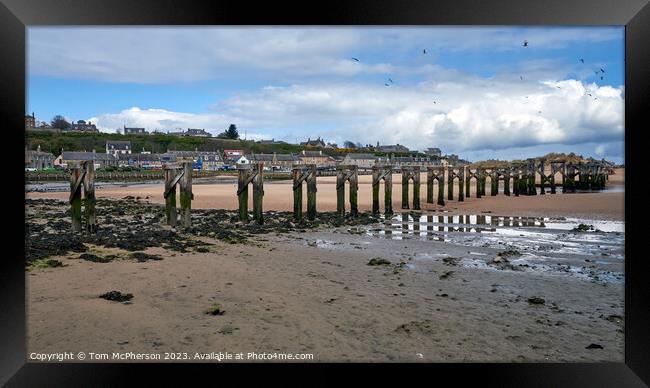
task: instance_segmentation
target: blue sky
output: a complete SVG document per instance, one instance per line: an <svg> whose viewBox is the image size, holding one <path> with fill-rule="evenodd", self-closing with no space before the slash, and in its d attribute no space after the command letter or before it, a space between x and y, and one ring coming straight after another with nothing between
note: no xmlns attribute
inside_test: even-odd
<svg viewBox="0 0 650 388"><path fill-rule="evenodd" d="M113 132L124 125L152 129L204 128L216 135L233 123L249 138L274 138L292 142L318 136L341 145L346 140L364 143L403 144L415 150L433 147L471 159L490 157L506 159L534 156L547 151L567 151L622 162L624 135L624 27L431 27L213 28L195 27L167 28L29 27L27 48L28 88L26 112L35 112L38 120L48 121L58 113L72 120L93 120L103 132Z"/></svg>

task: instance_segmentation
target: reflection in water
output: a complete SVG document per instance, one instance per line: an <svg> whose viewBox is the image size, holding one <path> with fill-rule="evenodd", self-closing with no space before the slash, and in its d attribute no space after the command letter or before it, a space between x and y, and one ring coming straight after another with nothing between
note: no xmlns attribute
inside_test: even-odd
<svg viewBox="0 0 650 388"><path fill-rule="evenodd" d="M514 229L508 229L509 227L524 228L546 228L562 230L570 230L585 220L561 219L553 219L542 217L495 216L483 214L473 215L423 215L411 212L409 213L396 214L391 218L382 217L384 228L377 234L396 239L401 239L407 236L417 236L444 241L445 233L462 232L477 233L497 231L519 233ZM595 228L607 232L622 232L623 224L602 223L598 221L589 221L594 223Z"/></svg>

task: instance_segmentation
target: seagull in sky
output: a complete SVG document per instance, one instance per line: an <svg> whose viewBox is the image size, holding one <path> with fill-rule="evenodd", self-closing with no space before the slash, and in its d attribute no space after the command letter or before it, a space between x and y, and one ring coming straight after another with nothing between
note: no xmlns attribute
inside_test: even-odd
<svg viewBox="0 0 650 388"><path fill-rule="evenodd" d="M391 85L387 84L389 83L385 83L385 87L386 85L387 87Z"/></svg>
<svg viewBox="0 0 650 388"><path fill-rule="evenodd" d="M600 79L603 80L603 76L601 76Z"/></svg>
<svg viewBox="0 0 650 388"><path fill-rule="evenodd" d="M357 62L359 62L359 59L352 57L354 58L350 58L353 60Z"/></svg>
<svg viewBox="0 0 650 388"><path fill-rule="evenodd" d="M520 76L520 79L523 80L523 76Z"/></svg>
<svg viewBox="0 0 650 388"><path fill-rule="evenodd" d="M590 96L592 96L592 94L590 93L587 94Z"/></svg>
<svg viewBox="0 0 650 388"><path fill-rule="evenodd" d="M423 49L423 55L426 54L427 54L426 49Z"/></svg>
<svg viewBox="0 0 650 388"><path fill-rule="evenodd" d="M578 59L584 64L584 59L582 58Z"/></svg>
<svg viewBox="0 0 650 388"><path fill-rule="evenodd" d="M393 83L393 80L390 78L387 80L391 83Z"/></svg>
<svg viewBox="0 0 650 388"><path fill-rule="evenodd" d="M526 40L524 40L522 44L523 47L528 47L528 41Z"/></svg>
<svg viewBox="0 0 650 388"><path fill-rule="evenodd" d="M605 70L601 68L600 71L603 73L605 73Z"/></svg>

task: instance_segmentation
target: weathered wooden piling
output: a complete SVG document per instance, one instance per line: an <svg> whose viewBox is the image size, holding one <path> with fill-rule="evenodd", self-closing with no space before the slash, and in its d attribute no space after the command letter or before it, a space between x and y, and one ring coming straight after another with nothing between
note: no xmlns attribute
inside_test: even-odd
<svg viewBox="0 0 650 388"><path fill-rule="evenodd" d="M259 225L263 224L263 198L264 194L263 185L263 167L265 163L262 162L254 164L255 174L252 181L253 189L253 216Z"/></svg>
<svg viewBox="0 0 650 388"><path fill-rule="evenodd" d="M97 231L96 218L96 201L94 179L94 160L84 162L85 174L83 186L84 186L84 190L86 217L86 229L87 233L92 234Z"/></svg>
<svg viewBox="0 0 650 388"><path fill-rule="evenodd" d="M82 219L81 208L81 189L83 177L82 169L76 166L71 169L70 181L71 189L69 200L71 206L72 228L73 232L81 232L82 226L81 217Z"/></svg>
<svg viewBox="0 0 650 388"><path fill-rule="evenodd" d="M438 193L437 204L444 207L444 169L437 167L427 167L427 203L433 203L433 182L437 180L438 188Z"/></svg>
<svg viewBox="0 0 650 388"><path fill-rule="evenodd" d="M316 165L312 164L311 165L294 167L292 171L293 181L294 207L294 219L299 222L302 218L302 195L303 191L301 183L306 182L307 186L307 218L311 220L315 219L316 213Z"/></svg>
<svg viewBox="0 0 650 388"><path fill-rule="evenodd" d="M536 189L536 177L535 160L533 159L528 159L527 170L527 195L535 195L537 194Z"/></svg>
<svg viewBox="0 0 650 388"><path fill-rule="evenodd" d="M510 196L510 180L511 176L510 174L510 170L506 168L507 169L502 170L501 172L503 177L504 185L504 195L509 196Z"/></svg>
<svg viewBox="0 0 650 388"><path fill-rule="evenodd" d="M491 186L491 196L495 196L498 194L498 190L499 174L497 170L493 168L490 172Z"/></svg>
<svg viewBox="0 0 650 388"><path fill-rule="evenodd" d="M511 172L513 179L513 194L518 197L519 196L520 186L520 171L518 167L513 167L515 168L512 168Z"/></svg>
<svg viewBox="0 0 650 388"><path fill-rule="evenodd" d="M167 224L172 227L176 227L177 223L176 196L176 185L181 176L177 177L178 173L178 169L171 167L165 169L164 173L165 175L165 190L163 195L165 199L165 203L166 207L165 209L166 217ZM181 173L184 174L184 171Z"/></svg>
<svg viewBox="0 0 650 388"><path fill-rule="evenodd" d="M181 224L183 228L191 228L191 201L193 200L192 185L192 162L183 162L183 174L179 181L180 195L180 202Z"/></svg>
<svg viewBox="0 0 650 388"><path fill-rule="evenodd" d="M382 165L380 166L373 166L372 171L372 187L373 199L372 210L373 214L379 214L379 197L380 183L383 178L384 182L384 210L385 214L393 214L392 205L392 165Z"/></svg>
<svg viewBox="0 0 650 388"><path fill-rule="evenodd" d="M415 166L412 171L413 191L413 210L420 210L420 166Z"/></svg>
<svg viewBox="0 0 650 388"><path fill-rule="evenodd" d="M316 180L317 175L316 164L309 165L309 175L306 180L307 188L307 218L312 221L315 219L317 211L316 204L317 182Z"/></svg>
<svg viewBox="0 0 650 388"><path fill-rule="evenodd" d="M460 166L458 170L457 176L458 180L458 190L459 192L458 197L458 201L463 203L464 199L464 179L467 167L465 166Z"/></svg>
<svg viewBox="0 0 650 388"><path fill-rule="evenodd" d="M237 191L239 207L239 219L244 222L249 222L248 209L248 185L251 180L249 179L251 175L252 167L249 165L238 166L238 189Z"/></svg>
<svg viewBox="0 0 650 388"><path fill-rule="evenodd" d="M402 202L401 209L409 209L408 198L409 185L409 181L412 180L413 182L413 210L420 210L420 202L419 198L420 192L420 166L402 166Z"/></svg>
<svg viewBox="0 0 650 388"><path fill-rule="evenodd" d="M293 207L294 219L299 222L302 218L302 199L303 195L302 184L302 173L301 169L293 167L292 171L293 185Z"/></svg>
<svg viewBox="0 0 650 388"><path fill-rule="evenodd" d="M337 216L342 219L345 215L345 182L350 181L350 192L349 196L350 204L350 215L354 217L358 215L357 195L358 189L358 167L355 165L341 165L337 167L337 182L336 186L337 194Z"/></svg>

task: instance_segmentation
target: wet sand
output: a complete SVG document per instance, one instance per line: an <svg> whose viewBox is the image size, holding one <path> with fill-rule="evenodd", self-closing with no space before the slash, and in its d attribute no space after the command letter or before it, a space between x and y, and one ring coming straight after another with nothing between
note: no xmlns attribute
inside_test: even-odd
<svg viewBox="0 0 650 388"><path fill-rule="evenodd" d="M177 253L155 246L145 252L160 255L164 260L143 262L125 259L101 263L80 260L78 252L56 256L65 266L27 271L27 322L28 352L128 352L160 354L179 351L186 361L199 362L195 353L313 353L313 362L442 362L465 361L488 362L623 362L623 283L624 233L580 232L548 227L566 220L546 220L550 226L525 228L496 226L496 232L455 232L453 226L432 225L426 216L422 225L411 222L414 214L400 213L387 223L255 235L244 244L230 244L206 237L199 237L214 244L208 252ZM97 296L112 289L135 295L130 305L101 299ZM89 246L93 253L101 255L129 253L121 249ZM214 317L203 312L217 302L226 313ZM518 250L507 262L493 262L500 252ZM387 259L391 265L368 266L371 258ZM387 229L404 233L386 237Z"/></svg>
<svg viewBox="0 0 650 388"><path fill-rule="evenodd" d="M611 175L607 186L616 190L594 193L572 193L562 194L560 188L557 194L551 194L532 196L506 196L501 193L496 196L490 196L489 180L485 187L488 195L479 199L475 198L475 184L471 184L471 196L462 202L457 201L458 185L454 185L454 200L447 201L447 188L445 187L445 206L436 205L438 185L434 185L434 204L426 204L426 173L421 175L420 200L422 211L448 211L452 214L473 214L487 212L525 216L563 216L586 217L610 220L624 220L624 169L617 169L615 174ZM236 183L193 184L194 199L191 207L198 209L237 209ZM106 186L95 191L98 198L122 198L128 196L146 198L153 203L165 203L163 198L164 184L154 184L123 187L115 186ZM293 211L293 200L290 180L289 181L265 182L263 210ZM336 177L318 177L317 211L336 211ZM360 211L370 210L372 205L371 176L363 175L359 177L358 206ZM402 196L401 175L395 174L393 178L393 208L398 211L402 205ZM70 195L66 192L31 192L26 194L27 198L49 198L65 200ZM380 188L380 209L383 209L383 182ZM409 200L412 207L412 185L409 186ZM306 206L306 189L303 189L303 206ZM249 209L252 209L252 195L249 195ZM345 206L349 211L349 203ZM502 182L500 186L501 192L503 187ZM348 191L346 184L346 199Z"/></svg>

